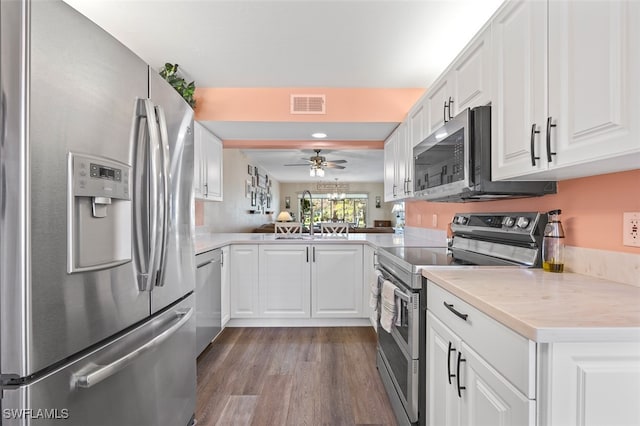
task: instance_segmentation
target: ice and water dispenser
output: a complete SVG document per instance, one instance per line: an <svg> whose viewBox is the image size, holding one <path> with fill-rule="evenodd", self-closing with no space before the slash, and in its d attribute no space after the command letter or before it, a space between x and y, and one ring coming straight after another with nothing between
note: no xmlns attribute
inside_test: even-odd
<svg viewBox="0 0 640 426"><path fill-rule="evenodd" d="M68 273L103 269L119 265L131 261L132 251L132 205L129 180L131 173L131 167L123 163L106 158L70 153L69 158L68 223Z"/></svg>

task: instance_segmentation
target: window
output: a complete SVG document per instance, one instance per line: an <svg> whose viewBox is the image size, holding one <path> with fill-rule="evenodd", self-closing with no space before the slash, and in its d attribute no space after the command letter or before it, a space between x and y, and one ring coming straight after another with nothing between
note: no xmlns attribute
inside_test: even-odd
<svg viewBox="0 0 640 426"><path fill-rule="evenodd" d="M345 198L336 200L330 199L328 194L313 194L313 223L317 224L321 222L347 222L351 224L355 227L366 227L368 194L355 194L345 194ZM306 215L302 215L301 194L298 197L298 213L301 220L305 225L309 226L310 218ZM308 198L304 200L308 202Z"/></svg>

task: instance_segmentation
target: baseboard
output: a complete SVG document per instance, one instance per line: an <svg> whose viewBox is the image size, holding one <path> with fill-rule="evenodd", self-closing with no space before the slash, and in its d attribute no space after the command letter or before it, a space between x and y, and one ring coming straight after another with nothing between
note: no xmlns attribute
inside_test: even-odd
<svg viewBox="0 0 640 426"><path fill-rule="evenodd" d="M289 318L285 319L271 318L231 318L225 327L338 327L371 326L370 318Z"/></svg>

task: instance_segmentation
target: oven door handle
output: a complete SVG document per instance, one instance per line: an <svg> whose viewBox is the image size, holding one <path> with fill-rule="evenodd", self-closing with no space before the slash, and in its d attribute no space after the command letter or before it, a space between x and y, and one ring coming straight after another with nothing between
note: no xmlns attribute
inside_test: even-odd
<svg viewBox="0 0 640 426"><path fill-rule="evenodd" d="M411 296L404 293L397 288L396 288L394 292L394 295L407 302L407 303L411 303Z"/></svg>

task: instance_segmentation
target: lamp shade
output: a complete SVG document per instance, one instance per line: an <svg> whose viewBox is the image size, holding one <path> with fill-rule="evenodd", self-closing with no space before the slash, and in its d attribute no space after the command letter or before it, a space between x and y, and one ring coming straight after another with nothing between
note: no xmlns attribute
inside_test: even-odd
<svg viewBox="0 0 640 426"><path fill-rule="evenodd" d="M392 212L395 213L404 212L404 203L395 203L392 208Z"/></svg>
<svg viewBox="0 0 640 426"><path fill-rule="evenodd" d="M281 211L278 215L276 220L279 222L283 222L292 221L293 219L288 211Z"/></svg>

